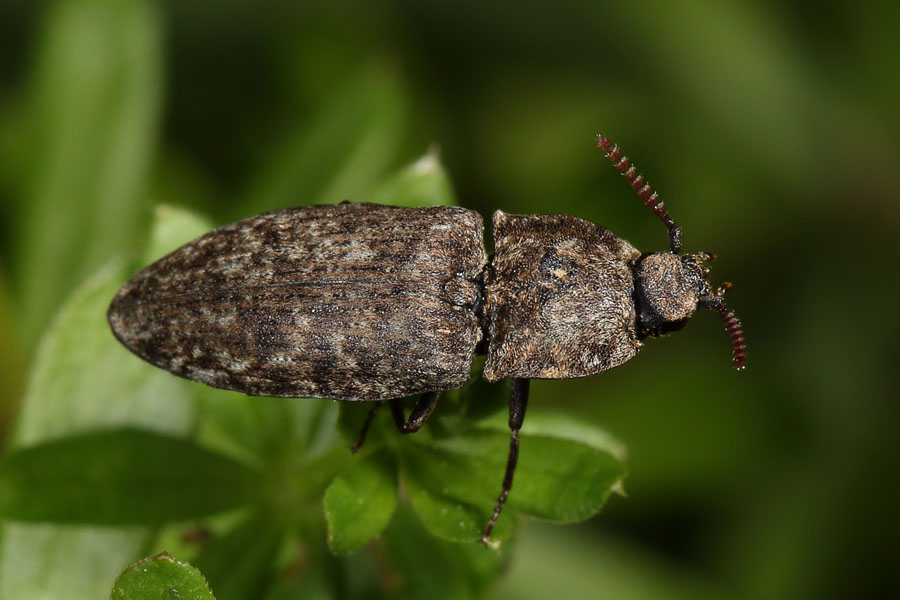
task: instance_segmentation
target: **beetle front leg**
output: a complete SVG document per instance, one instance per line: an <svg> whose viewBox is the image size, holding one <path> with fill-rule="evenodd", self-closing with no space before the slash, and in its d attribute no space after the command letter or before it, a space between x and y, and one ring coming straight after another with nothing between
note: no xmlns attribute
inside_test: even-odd
<svg viewBox="0 0 900 600"><path fill-rule="evenodd" d="M511 489L518 458L519 446L519 440L518 433L522 426L527 405L530 379L512 379L510 386L509 415L509 427L511 431L510 445L503 485L495 507L481 539L482 543L487 545L493 528L503 508Z"/></svg>
<svg viewBox="0 0 900 600"><path fill-rule="evenodd" d="M432 414L439 400L440 392L436 391L422 394L413 408L411 413L408 419L404 421L403 413L403 409L399 398L390 400L390 405L393 418L398 429L402 433L413 433L419 430Z"/></svg>

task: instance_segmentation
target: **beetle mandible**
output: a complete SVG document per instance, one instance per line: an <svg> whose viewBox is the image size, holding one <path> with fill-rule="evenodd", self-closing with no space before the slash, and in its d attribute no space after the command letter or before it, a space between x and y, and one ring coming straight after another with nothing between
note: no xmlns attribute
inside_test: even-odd
<svg viewBox="0 0 900 600"><path fill-rule="evenodd" d="M472 356L486 353L483 377L491 382L510 377L509 422L511 437L502 489L481 540L486 543L513 485L530 379L567 379L599 373L629 361L638 351L643 340L681 328L698 307L718 311L731 338L734 368L745 367L745 345L740 322L723 301L729 283L713 290L707 280L709 253L681 254L681 231L626 157L601 134L596 143L668 230L669 251L642 254L633 245L597 224L568 215L513 215L498 211L493 214L494 256L486 256L480 214L460 207L401 208L370 204L321 205L279 210L223 226L187 244L134 275L116 294L107 313L113 333L128 349L149 362L182 377L251 395L325 398L376 402L353 449L358 451L376 409L387 401L400 432L416 432L432 414L442 391L459 388L469 379ZM399 398L421 395L405 420Z"/></svg>

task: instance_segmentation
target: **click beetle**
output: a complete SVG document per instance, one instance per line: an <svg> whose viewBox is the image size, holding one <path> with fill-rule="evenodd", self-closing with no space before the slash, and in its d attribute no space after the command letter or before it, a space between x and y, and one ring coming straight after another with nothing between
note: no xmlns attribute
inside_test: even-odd
<svg viewBox="0 0 900 600"><path fill-rule="evenodd" d="M468 380L473 355L486 354L483 377L490 382L510 377L509 420L511 439L502 489L481 540L486 544L512 486L530 379L567 379L595 374L622 364L636 355L643 341L681 328L698 307L718 311L731 338L734 368L744 368L746 357L742 327L723 299L728 283L713 291L707 279L709 253L681 254L681 231L620 149L600 134L596 143L668 230L669 250L645 254L604 227L569 215L513 215L498 211L493 214L494 255L486 256L481 215L469 209L443 206L408 208L349 203L291 208L252 217L217 229L185 245L136 274L116 293L107 315L114 335L140 358L182 377L250 395L323 398L375 402L354 450L358 450L375 410L387 400L398 428L406 434L418 430L432 414L442 391L459 388ZM404 418L399 398L420 395L409 417Z"/></svg>

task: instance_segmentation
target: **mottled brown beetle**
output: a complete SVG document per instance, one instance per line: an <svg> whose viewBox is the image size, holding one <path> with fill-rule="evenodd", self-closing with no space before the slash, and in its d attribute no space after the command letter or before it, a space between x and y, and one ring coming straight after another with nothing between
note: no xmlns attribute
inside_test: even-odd
<svg viewBox="0 0 900 600"><path fill-rule="evenodd" d="M739 321L722 300L728 283L713 292L707 280L708 253L680 255L681 231L632 165L606 137L597 136L598 145L668 229L670 251L643 254L610 231L586 220L566 215L510 215L497 210L493 217L495 254L489 258L484 250L482 218L474 211L456 207L401 208L367 204L310 206L276 211L223 226L187 244L138 273L119 290L107 313L114 335L136 355L179 376L250 395L325 398L376 403L353 450L359 449L376 408L388 400L398 429L406 434L420 429L435 408L441 391L459 388L468 380L473 354L487 354L483 375L489 382L511 377L509 420L511 440L502 490L481 541L487 542L512 486L530 379L564 379L592 375L624 363L638 352L642 339L679 329L698 307L718 310L732 339L734 367L745 365L745 346ZM422 395L405 421L399 398Z"/></svg>

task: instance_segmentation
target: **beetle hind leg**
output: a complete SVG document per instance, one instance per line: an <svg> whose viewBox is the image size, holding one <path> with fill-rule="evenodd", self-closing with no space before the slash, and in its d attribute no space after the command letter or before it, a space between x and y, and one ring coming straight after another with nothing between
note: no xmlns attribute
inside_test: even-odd
<svg viewBox="0 0 900 600"><path fill-rule="evenodd" d="M413 408L408 419L404 420L403 409L399 399L393 399L389 401L393 418L398 429L402 433L413 433L419 430L425 423L433 412L439 400L440 393L439 390L422 394Z"/></svg>
<svg viewBox="0 0 900 600"><path fill-rule="evenodd" d="M493 512L484 531L481 541L484 545L489 545L490 535L507 499L511 489L517 463L519 450L519 440L518 433L522 426L527 405L530 379L512 379L510 387L509 414L509 427L511 432L510 445L505 474L502 485L502 489Z"/></svg>

